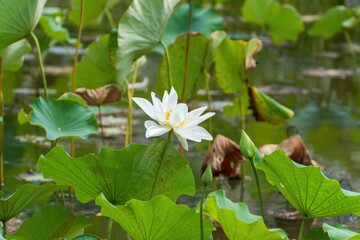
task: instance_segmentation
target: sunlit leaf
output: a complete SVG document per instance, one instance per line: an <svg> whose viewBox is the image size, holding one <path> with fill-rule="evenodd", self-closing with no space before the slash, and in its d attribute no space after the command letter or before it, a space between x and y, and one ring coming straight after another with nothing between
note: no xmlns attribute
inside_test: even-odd
<svg viewBox="0 0 360 240"><path fill-rule="evenodd" d="M108 44L109 38L109 34L101 37L89 45L84 54L77 68L76 88L83 87L92 89L100 87L107 84L111 84L116 83L116 72L111 62L109 48Z"/></svg>
<svg viewBox="0 0 360 240"><path fill-rule="evenodd" d="M123 206L115 206L108 202L103 194L96 198L96 204L101 206L101 211L102 215L110 217L120 224L129 234L134 239L151 240L149 239L165 240L172 239L176 240L191 239L200 239L200 227L199 222L200 216L195 210L183 205L178 205L176 204L166 197L159 195L148 201L141 201L133 199ZM211 232L214 228L210 220L204 220L204 239L212 239Z"/></svg>
<svg viewBox="0 0 360 240"><path fill-rule="evenodd" d="M30 121L30 117L32 112L28 113L29 114L25 113L25 112L23 108L21 108L18 113L17 117L19 124L23 125L24 124L29 122Z"/></svg>
<svg viewBox="0 0 360 240"><path fill-rule="evenodd" d="M186 194L190 195L194 193L194 182L191 170L187 162L174 147L166 142L156 140L152 145L144 145L132 144L119 150L114 150L103 147L98 155L91 154L75 159L69 156L63 147L57 147L51 150L46 156L39 159L38 168L46 178L52 178L58 184L70 185L74 187L77 198L82 202L87 202L95 198L102 192L110 202L115 205L124 204L132 198L143 200L147 200L156 195L164 195L174 200L181 194Z"/></svg>
<svg viewBox="0 0 360 240"><path fill-rule="evenodd" d="M35 27L39 21L42 13L43 8L47 1L45 0L0 0L0 40L0 50L9 45L13 43L26 37Z"/></svg>
<svg viewBox="0 0 360 240"><path fill-rule="evenodd" d="M263 159L256 167L265 172L268 182L277 187L291 204L301 213L308 218L320 218L336 216L346 214L350 214L360 215L360 193L353 192L342 189L338 181L328 179L324 176L319 167L307 166L300 165L290 160L280 149L269 155L265 155Z"/></svg>
<svg viewBox="0 0 360 240"><path fill-rule="evenodd" d="M257 121L264 121L268 122L272 124L277 124L286 121L290 119L294 116L294 112L290 109L284 106L258 89L255 87L249 87L250 106L253 111L253 114Z"/></svg>
<svg viewBox="0 0 360 240"><path fill-rule="evenodd" d="M31 103L30 106L33 110L30 119L30 124L39 126L45 129L47 138L52 141L61 138L73 137L85 139L91 134L98 134L97 123L93 113L76 102L68 100L61 100L45 99L41 97Z"/></svg>
<svg viewBox="0 0 360 240"><path fill-rule="evenodd" d="M208 49L208 39L204 35L198 34L191 34L190 37L189 62L188 75L185 92L185 101L195 96L198 89L204 85L204 79L203 62L206 56ZM172 68L173 86L178 93L182 93L185 73L185 58L186 52L183 50L186 48L187 40L187 36L183 35L176 39L176 41L169 47L169 51L171 58L172 66L177 66ZM167 63L165 55L161 63L158 79L162 86L163 90L169 89L168 80Z"/></svg>
<svg viewBox="0 0 360 240"><path fill-rule="evenodd" d="M313 36L319 36L325 38L325 39L333 37L334 35L343 31L344 29L342 23L351 16L351 13L349 9L344 6L335 6L327 11L325 15L319 20L313 24L308 33Z"/></svg>
<svg viewBox="0 0 360 240"><path fill-rule="evenodd" d="M55 191L63 190L64 188L63 186L59 186L52 184L45 184L41 186L35 186L31 184L25 184L18 188L15 193L5 198L0 199L0 221L6 221L14 217L23 210L23 209L32 205L42 203L48 200L48 199L53 193Z"/></svg>
<svg viewBox="0 0 360 240"><path fill-rule="evenodd" d="M70 44L74 44L76 43L76 39L74 39L70 38L68 29L65 28L57 24L54 18L49 16L42 16L40 20L40 25L45 35L50 38L61 42L67 42Z"/></svg>
<svg viewBox="0 0 360 240"><path fill-rule="evenodd" d="M258 39L254 38L250 40L247 45L246 52L245 65L246 69L248 69L256 67L256 62L254 58L254 55L259 52L262 48L262 42Z"/></svg>
<svg viewBox="0 0 360 240"><path fill-rule="evenodd" d="M246 204L244 203L233 203L230 199L226 198L224 190L218 190L218 191L210 193L208 197L204 203L204 214L219 222L228 239L260 239L265 240L288 239L284 231L280 229L267 229L262 217L255 215L251 214Z"/></svg>
<svg viewBox="0 0 360 240"><path fill-rule="evenodd" d="M134 61L154 48L160 41L169 19L182 0L154 0L150 1L146 0L134 0L127 11L126 11L121 20L118 28L119 36L118 40L119 48L117 52L117 62L116 67L118 71L118 81L120 85L124 85L124 80L131 71L132 65Z"/></svg>
<svg viewBox="0 0 360 240"><path fill-rule="evenodd" d="M8 46L4 49L0 51L0 55L3 59L2 70L5 71L16 71L22 67L24 60L24 56L32 50L31 46L27 40L23 39L21 40L16 42Z"/></svg>
<svg viewBox="0 0 360 240"><path fill-rule="evenodd" d="M360 238L360 234L344 227L338 224L337 224L334 226L329 225L325 223L323 225L323 229L325 233L327 233L331 240L359 240Z"/></svg>
<svg viewBox="0 0 360 240"><path fill-rule="evenodd" d="M90 226L91 222L85 217L80 215L76 217L64 208L58 205L49 205L42 208L32 217L24 221L20 227L15 234L7 235L8 239L25 240L42 240L65 239L72 239L77 236L82 234L85 227Z"/></svg>

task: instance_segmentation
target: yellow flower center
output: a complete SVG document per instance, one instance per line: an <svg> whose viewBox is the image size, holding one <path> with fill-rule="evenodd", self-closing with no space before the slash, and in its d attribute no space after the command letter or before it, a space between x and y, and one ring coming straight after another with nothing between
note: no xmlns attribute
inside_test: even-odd
<svg viewBox="0 0 360 240"><path fill-rule="evenodd" d="M185 121L183 121L178 125L175 127L180 128L184 126L185 125Z"/></svg>

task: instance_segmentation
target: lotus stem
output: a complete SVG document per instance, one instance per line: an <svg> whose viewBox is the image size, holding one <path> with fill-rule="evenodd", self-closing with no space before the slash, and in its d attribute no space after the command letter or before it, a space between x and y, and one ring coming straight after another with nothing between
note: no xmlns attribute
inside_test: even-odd
<svg viewBox="0 0 360 240"><path fill-rule="evenodd" d="M304 233L306 224L308 219L305 217L304 218L302 221L300 229L299 234L298 240L303 240L304 238Z"/></svg>
<svg viewBox="0 0 360 240"><path fill-rule="evenodd" d="M3 151L3 124L4 120L3 107L3 98L2 79L2 57L0 57L0 187L1 189L4 185L4 170Z"/></svg>
<svg viewBox="0 0 360 240"><path fill-rule="evenodd" d="M245 89L247 88L246 84L241 85L243 86L241 86L239 100L240 98L240 114L242 130L246 131L245 130L246 125L245 120L245 113L244 106L242 98L244 90L244 85L245 85ZM244 196L244 188L245 172L244 163L242 163L241 166L241 177L242 177L240 185L240 201L243 202Z"/></svg>
<svg viewBox="0 0 360 240"><path fill-rule="evenodd" d="M42 56L40 45L38 39L35 34L31 31L30 34L34 41L37 51L38 60L41 74L44 88L44 92L45 98L49 98L48 97L47 83L45 73Z"/></svg>
<svg viewBox="0 0 360 240"><path fill-rule="evenodd" d="M254 159L252 158L251 157L250 161L255 178L256 182L257 189L259 201L260 209L262 217L264 220L265 222L265 218L263 204L261 192L260 185L258 177L256 167L255 169Z"/></svg>
<svg viewBox="0 0 360 240"><path fill-rule="evenodd" d="M212 107L211 103L212 101L210 91L210 75L204 67L204 72L206 87L206 95L207 99L208 111L212 111ZM213 129L212 118L211 118L207 120L209 120L209 132L212 133Z"/></svg>
<svg viewBox="0 0 360 240"><path fill-rule="evenodd" d="M105 12L105 14L108 20L111 27L112 28L116 28L116 25L112 16L109 10L107 9Z"/></svg>
<svg viewBox="0 0 360 240"><path fill-rule="evenodd" d="M127 125L125 141L125 145L132 143L132 102L132 98L134 95L135 89L135 85L134 87L137 78L138 66L138 61L136 61L134 65L134 72L132 80L131 87L128 85L127 84L128 103L127 121Z"/></svg>
<svg viewBox="0 0 360 240"><path fill-rule="evenodd" d="M168 89L170 92L170 90L173 85L172 75L171 64L170 55L167 47L165 43L161 40L160 43L162 46L165 52L165 56L167 61L167 65L168 79Z"/></svg>
<svg viewBox="0 0 360 240"><path fill-rule="evenodd" d="M180 101L183 102L184 102L185 98L186 87L189 74L189 59L190 43L192 19L192 1L190 0L188 0L189 9L188 14L189 14L188 19L186 46L185 53L185 60L184 77L182 89L182 92Z"/></svg>
<svg viewBox="0 0 360 240"><path fill-rule="evenodd" d="M113 219L111 218L109 218L109 220L107 232L107 239L110 240L111 240L112 231Z"/></svg>
<svg viewBox="0 0 360 240"><path fill-rule="evenodd" d="M6 226L6 221L4 220L2 221L3 231L3 232L4 237L7 233Z"/></svg>
<svg viewBox="0 0 360 240"><path fill-rule="evenodd" d="M203 204L205 196L206 189L206 185L204 184L201 200L200 205L200 235L201 233L200 239L203 240L204 235L203 222Z"/></svg>
<svg viewBox="0 0 360 240"><path fill-rule="evenodd" d="M240 169L241 173L239 174L241 174L240 189L240 202L243 202L244 198L244 193L245 185L244 187L245 174L244 163L241 163L241 165Z"/></svg>
<svg viewBox="0 0 360 240"><path fill-rule="evenodd" d="M104 147L105 145L105 139L103 125L102 120L102 116L101 107L102 106L98 105L99 117L100 131L101 131L102 143Z"/></svg>
<svg viewBox="0 0 360 240"><path fill-rule="evenodd" d="M350 35L348 31L346 29L344 32L345 37L348 47L353 59L356 60L356 53L354 49L352 40Z"/></svg>

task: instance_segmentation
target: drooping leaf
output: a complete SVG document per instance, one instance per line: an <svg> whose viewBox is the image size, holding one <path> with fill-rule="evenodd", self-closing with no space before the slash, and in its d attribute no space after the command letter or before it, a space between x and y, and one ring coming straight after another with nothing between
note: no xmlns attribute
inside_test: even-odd
<svg viewBox="0 0 360 240"><path fill-rule="evenodd" d="M262 48L262 42L258 39L254 38L250 40L247 45L245 63L245 68L248 69L256 67L256 62L254 58L254 55L259 52Z"/></svg>
<svg viewBox="0 0 360 240"><path fill-rule="evenodd" d="M267 229L267 228L261 216L254 215L250 213L248 208L245 203L234 203L225 196L225 192L222 190L218 190L218 191L210 193L208 197L204 203L204 214L219 222L224 232L229 239L260 239L265 240L288 239L284 231L280 229Z"/></svg>
<svg viewBox="0 0 360 240"><path fill-rule="evenodd" d="M335 6L327 11L326 13L323 17L313 24L308 33L313 36L319 36L324 38L327 39L332 37L338 33L342 32L344 29L342 23L351 16L351 13L349 9L344 6Z"/></svg>
<svg viewBox="0 0 360 240"><path fill-rule="evenodd" d="M208 39L204 35L198 34L190 34L190 40L188 77L186 85L185 94L185 100L188 100L196 95L197 90L204 86L204 72L203 70L204 60L207 54L208 48ZM177 66L172 68L173 86L178 93L182 93L183 84L185 72L185 53L184 49L186 48L187 40L187 35L183 35L178 37L174 43L169 47L169 53L171 57L171 62L172 66ZM167 63L165 55L162 60L158 77L159 82L161 82L162 90L169 89L168 80Z"/></svg>
<svg viewBox="0 0 360 240"><path fill-rule="evenodd" d="M5 71L16 71L22 67L24 60L24 56L32 50L31 46L27 40L23 39L21 40L16 42L8 46L4 49L0 51L0 55L3 59L2 70Z"/></svg>
<svg viewBox="0 0 360 240"><path fill-rule="evenodd" d="M87 202L97 197L100 193L104 193L105 197L112 203L116 205L123 204L133 198L143 200L147 200L156 195L164 195L174 200L181 194L186 194L190 195L194 193L194 181L191 170L186 160L181 156L177 150L166 142L156 140L152 145L144 145L132 144L119 150L114 150L104 147L98 155L91 154L75 159L69 156L63 147L57 147L51 150L46 156L39 159L38 168L46 178L52 178L58 184L70 185L74 187L77 198L82 202Z"/></svg>
<svg viewBox="0 0 360 240"><path fill-rule="evenodd" d="M96 89L92 89L80 88L76 89L76 94L80 95L89 105L99 106L106 103L111 103L120 100L122 95L119 89L114 85L110 84L111 85L106 85Z"/></svg>
<svg viewBox="0 0 360 240"><path fill-rule="evenodd" d="M360 193L352 192L341 188L338 181L329 179L324 176L319 167L307 166L300 165L290 160L280 149L269 155L265 155L263 159L256 167L265 172L268 182L277 187L291 204L301 213L308 218L320 218L329 217L352 213L356 215L360 215Z"/></svg>
<svg viewBox="0 0 360 240"><path fill-rule="evenodd" d="M273 40L277 45L284 41L289 40L293 42L297 40L298 35L302 32L304 28L300 15L294 7L288 4L281 5L275 0L246 0L242 8L243 18L244 16L245 21L251 22L258 25L263 29L266 29Z"/></svg>
<svg viewBox="0 0 360 240"><path fill-rule="evenodd" d="M150 1L146 0L134 0L127 11L126 11L121 20L118 29L119 35L118 40L119 48L117 52L117 61L116 68L118 72L117 79L120 85L124 86L124 80L131 71L132 65L134 61L154 48L160 41L169 19L182 0L154 0Z"/></svg>
<svg viewBox="0 0 360 240"><path fill-rule="evenodd" d="M52 184L46 184L39 186L35 186L31 184L24 184L16 190L16 192L6 198L3 198L3 192L1 192L2 199L0 201L0 221L6 221L14 217L23 210L23 209L32 205L41 203L47 201L48 199L53 193L55 191L63 190L65 187Z"/></svg>
<svg viewBox="0 0 360 240"><path fill-rule="evenodd" d="M77 236L82 234L85 227L90 226L91 222L87 218L83 216L75 216L69 212L64 208L58 205L49 205L42 208L32 217L24 221L20 227L15 234L7 235L8 239L25 240L37 240L41 239L43 240L64 239L72 239Z"/></svg>
<svg viewBox="0 0 360 240"><path fill-rule="evenodd" d="M322 227L325 233L327 233L330 239L333 240L359 240L360 238L360 234L344 227L338 224L337 224L334 226L329 225L325 223L324 223Z"/></svg>
<svg viewBox="0 0 360 240"><path fill-rule="evenodd" d="M11 44L24 38L35 28L41 16L43 8L47 1L45 0L15 0L17 1L9 0L0 0L0 40L0 50Z"/></svg>
<svg viewBox="0 0 360 240"><path fill-rule="evenodd" d="M224 28L223 23L223 18L217 11L210 7L203 7L197 4L192 4L192 11L191 32L198 32L210 38L211 33L217 30L221 30ZM188 32L189 6L189 4L184 4L177 9L170 19L167 26L162 39L168 45L172 43L178 36Z"/></svg>
<svg viewBox="0 0 360 240"><path fill-rule="evenodd" d="M139 239L148 240L153 239L162 240L172 239L176 240L191 239L200 239L200 229L199 222L200 216L195 210L183 205L178 205L176 204L166 197L159 195L148 201L141 201L134 199L130 200L126 205L120 206L115 206L108 202L106 198L101 194L96 199L96 204L101 206L101 213L113 219L121 225L129 234L134 239ZM214 228L210 220L204 220L204 239L212 239L211 233Z"/></svg>
<svg viewBox="0 0 360 240"><path fill-rule="evenodd" d="M272 124L277 124L286 121L290 119L294 116L294 112L290 109L282 105L275 100L264 93L255 87L249 87L250 106L253 111L253 114L257 121L264 121L268 122Z"/></svg>
<svg viewBox="0 0 360 240"><path fill-rule="evenodd" d="M69 100L61 100L45 99L41 97L31 103L30 106L33 110L30 119L30 124L39 126L45 129L47 138L52 141L61 138L74 137L83 139L87 138L89 134L98 134L97 123L93 113L89 110L83 107L79 103Z"/></svg>
<svg viewBox="0 0 360 240"><path fill-rule="evenodd" d="M67 42L70 44L75 44L77 40L75 39L70 38L69 32L68 29L67 29L63 27L58 24L57 23L53 17L49 16L42 16L39 23L45 35L50 38L61 42Z"/></svg>
<svg viewBox="0 0 360 240"><path fill-rule="evenodd" d="M109 48L108 44L109 38L109 34L101 37L94 42L89 45L84 54L78 66L77 71L77 75L76 88L83 87L91 89L97 88L103 86L107 84L111 84L116 83L116 72L111 62Z"/></svg>

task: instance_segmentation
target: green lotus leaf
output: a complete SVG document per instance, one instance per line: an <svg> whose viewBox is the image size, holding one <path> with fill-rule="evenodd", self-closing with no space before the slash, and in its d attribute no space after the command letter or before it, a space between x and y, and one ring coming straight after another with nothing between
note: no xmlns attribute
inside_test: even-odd
<svg viewBox="0 0 360 240"><path fill-rule="evenodd" d="M100 238L96 236L90 235L80 235L82 236L78 236L72 240L100 240Z"/></svg>
<svg viewBox="0 0 360 240"><path fill-rule="evenodd" d="M71 239L83 233L85 227L90 226L91 222L87 218L83 216L75 216L69 212L64 208L58 205L49 205L43 207L32 217L24 221L17 232L14 234L6 236L8 239L25 240L36 240Z"/></svg>
<svg viewBox="0 0 360 240"><path fill-rule="evenodd" d="M343 23L346 20L351 17L351 13L349 9L344 6L335 6L327 11L325 15L312 25L308 33L313 36L319 36L324 38L327 39L332 37L338 33L342 32L344 30Z"/></svg>
<svg viewBox="0 0 360 240"><path fill-rule="evenodd" d="M54 191L64 190L64 186L59 186L52 184L46 184L39 186L35 186L31 184L25 184L18 188L15 193L3 199L3 192L1 192L2 196L0 203L0 221L6 221L14 217L24 209L24 208L47 201L49 197L53 194Z"/></svg>
<svg viewBox="0 0 360 240"><path fill-rule="evenodd" d="M34 30L41 16L43 8L47 1L45 0L0 0L0 40L0 51L7 46L24 38L29 35L30 32Z"/></svg>
<svg viewBox="0 0 360 240"><path fill-rule="evenodd" d="M360 193L358 193L342 189L338 181L329 179L324 176L319 167L305 166L295 163L284 154L282 150L278 150L269 155L265 155L263 159L257 164L257 168L265 172L266 178L270 184L276 186L293 206L302 214L308 218L320 218L331 217L346 214L350 214L360 215Z"/></svg>
<svg viewBox="0 0 360 240"><path fill-rule="evenodd" d="M91 154L75 159L69 156L63 147L58 147L54 148L45 156L40 157L38 165L38 169L43 173L44 177L51 178L58 184L70 185L74 188L77 198L84 203L96 198L100 193L104 193L105 197L114 205L124 204L132 198L143 200L148 200L152 197L159 194L167 196L175 201L180 194L194 194L194 181L192 172L187 162L174 147L164 141L155 140L153 144L149 145L144 145L132 144L119 150L113 150L105 147L101 149L98 155Z"/></svg>
<svg viewBox="0 0 360 240"><path fill-rule="evenodd" d="M334 226L329 225L325 223L322 225L324 232L327 233L331 240L359 240L360 238L360 234L344 227L338 224L337 224Z"/></svg>
<svg viewBox="0 0 360 240"><path fill-rule="evenodd" d="M246 0L243 6L242 10L243 16L246 21L251 22L258 25L267 30L270 36L275 43L279 44L284 41L289 40L293 42L297 40L298 36L304 29L300 14L297 11L294 7L288 4L281 5L277 1L273 0Z"/></svg>
<svg viewBox="0 0 360 240"><path fill-rule="evenodd" d="M267 228L261 216L254 215L250 213L248 208L245 203L233 203L230 199L226 198L224 190L220 190L210 193L208 197L204 203L204 214L219 222L224 232L229 239L260 239L265 240L288 239L284 231L280 229L267 229Z"/></svg>
<svg viewBox="0 0 360 240"><path fill-rule="evenodd" d="M192 4L192 17L191 32L198 32L210 38L211 33L217 30L221 30L224 28L223 23L224 21L222 17L217 11L210 7L203 7L198 4ZM189 4L184 4L177 9L171 17L162 38L166 44L171 44L178 36L188 32L188 26Z"/></svg>
<svg viewBox="0 0 360 240"><path fill-rule="evenodd" d="M77 68L77 76L76 87L84 87L89 89L93 89L98 88L105 85L110 84L116 83L116 71L111 62L108 44L109 42L109 35L101 36L101 37L89 45L84 54Z"/></svg>
<svg viewBox="0 0 360 240"><path fill-rule="evenodd" d="M16 71L20 69L23 64L24 60L24 56L32 50L31 46L27 40L23 39L21 40L11 44L4 49L0 51L0 57L2 57L3 58L2 63L3 61L2 67L3 71Z"/></svg>
<svg viewBox="0 0 360 240"><path fill-rule="evenodd" d="M102 193L96 199L96 204L101 206L101 211L102 215L112 218L122 226L129 234L134 239L141 239L145 240L149 239L165 240L170 239L174 240L193 239L200 239L200 229L199 222L200 216L195 210L181 204L177 205L165 196L158 195L148 201L142 201L134 199L130 200L126 205L119 206L115 206L108 202ZM204 239L212 239L211 233L214 228L210 220L204 220Z"/></svg>
<svg viewBox="0 0 360 240"><path fill-rule="evenodd" d="M30 117L32 112L28 113L29 114L25 113L25 112L23 108L21 108L18 113L17 118L20 125L22 125L26 123L30 122Z"/></svg>
<svg viewBox="0 0 360 240"><path fill-rule="evenodd" d="M124 14L119 24L118 30L119 34L118 41L119 47L117 53L117 61L116 68L118 72L117 78L120 85L123 86L127 76L131 71L133 62L137 59L151 50L158 44L160 43L162 35L171 16L177 7L181 2L181 0L154 0L150 1L146 0L134 0L127 11Z"/></svg>
<svg viewBox="0 0 360 240"><path fill-rule="evenodd" d="M304 239L307 240L331 240L327 234L324 231L322 227L313 227L308 231L307 231Z"/></svg>
<svg viewBox="0 0 360 240"><path fill-rule="evenodd" d="M190 98L195 96L198 89L204 86L204 78L203 63L208 51L208 45L209 41L204 35L198 34L191 34L190 39L189 61L188 76L185 92L185 100L189 100ZM169 51L171 58L172 65L177 67L172 68L173 77L173 86L178 93L182 93L182 90L185 73L185 65L184 61L186 52L182 50L186 49L187 37L186 35L182 35L182 36L178 37L174 43L169 47ZM159 73L158 78L161 83L163 90L169 89L168 80L167 63L165 55L162 60Z"/></svg>
<svg viewBox="0 0 360 240"><path fill-rule="evenodd" d="M45 129L47 138L52 141L61 138L75 137L76 138L86 139L89 134L94 134L98 133L97 122L92 112L86 108L82 107L79 103L69 100L61 100L45 99L41 97L31 103L30 106L33 110L30 119L30 124L39 126Z"/></svg>
<svg viewBox="0 0 360 240"><path fill-rule="evenodd" d="M255 87L249 87L250 105L254 115L257 121L264 121L268 122L272 124L278 124L282 122L286 121L290 119L294 116L294 112L290 109L284 106L258 89Z"/></svg>
<svg viewBox="0 0 360 240"><path fill-rule="evenodd" d="M54 18L55 17L45 16L41 17L41 18L39 23L45 35L50 38L61 42L67 42L74 45L75 44L77 40L72 38L70 38L68 29L65 28L57 24Z"/></svg>
<svg viewBox="0 0 360 240"><path fill-rule="evenodd" d="M87 105L86 100L85 100L80 96L77 94L71 92L67 92L63 94L57 99L60 100L68 100L79 103L81 106L86 107L87 107Z"/></svg>

